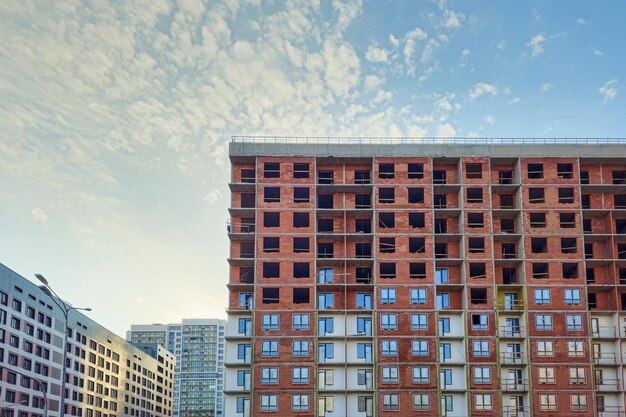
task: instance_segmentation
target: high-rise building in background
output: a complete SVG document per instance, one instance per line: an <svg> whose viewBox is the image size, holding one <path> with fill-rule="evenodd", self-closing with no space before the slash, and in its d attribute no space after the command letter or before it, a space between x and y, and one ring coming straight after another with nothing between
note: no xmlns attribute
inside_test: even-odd
<svg viewBox="0 0 626 417"><path fill-rule="evenodd" d="M172 324L132 325L127 335L127 339L133 344L155 343L165 347L176 356L176 373L174 407L174 417L213 417L224 416L223 410L224 342L226 321L215 319L183 319L182 323Z"/></svg>
<svg viewBox="0 0 626 417"><path fill-rule="evenodd" d="M549 144L531 140L481 141L391 140L301 138L299 143L282 138L234 138L229 147L232 167L229 236L231 243L225 391L228 417L286 415L326 417L421 416L624 416L624 360L626 345L626 146L604 141L582 140Z"/></svg>
<svg viewBox="0 0 626 417"><path fill-rule="evenodd" d="M157 345L136 347L77 311L70 310L68 322L67 364L65 394L65 416L94 417L136 416L141 417L172 417L175 357L168 351ZM62 372L64 328L64 315L58 306L36 285L0 263L0 416L5 417L43 417L47 398L47 416L59 417Z"/></svg>

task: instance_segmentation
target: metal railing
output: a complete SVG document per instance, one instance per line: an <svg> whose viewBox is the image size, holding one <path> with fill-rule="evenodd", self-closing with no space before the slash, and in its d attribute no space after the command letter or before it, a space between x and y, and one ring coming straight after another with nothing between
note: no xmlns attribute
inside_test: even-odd
<svg viewBox="0 0 626 417"><path fill-rule="evenodd" d="M588 145L611 144L626 144L626 138L479 138L457 137L425 137L421 138L413 137L354 137L292 136L231 136L231 142L238 143L256 143L265 144L269 143L286 144L399 144L466 144L470 145L479 144L509 144L514 145L525 144L567 144Z"/></svg>
<svg viewBox="0 0 626 417"><path fill-rule="evenodd" d="M521 338L525 337L525 331L524 326L518 325L504 325L499 327L499 336L502 338Z"/></svg>
<svg viewBox="0 0 626 417"><path fill-rule="evenodd" d="M592 337L595 338L616 338L616 330L615 326L600 326L598 327L592 327Z"/></svg>
<svg viewBox="0 0 626 417"><path fill-rule="evenodd" d="M501 379L501 389L504 391L513 392L528 391L528 381L525 379L517 379L514 378L510 379Z"/></svg>

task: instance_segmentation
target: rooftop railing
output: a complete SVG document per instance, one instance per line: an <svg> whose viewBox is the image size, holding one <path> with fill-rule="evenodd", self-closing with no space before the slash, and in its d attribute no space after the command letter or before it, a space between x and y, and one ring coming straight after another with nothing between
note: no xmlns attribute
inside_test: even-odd
<svg viewBox="0 0 626 417"><path fill-rule="evenodd" d="M588 145L611 144L626 144L626 138L479 138L457 137L441 138L443 137L425 137L421 138L411 137L332 137L310 136L291 137L287 136L231 136L231 142L238 143L256 143L265 144L269 143L288 144L414 144L418 145L423 144L465 144L470 145L477 144L481 145L502 144L521 145L544 144L565 144Z"/></svg>

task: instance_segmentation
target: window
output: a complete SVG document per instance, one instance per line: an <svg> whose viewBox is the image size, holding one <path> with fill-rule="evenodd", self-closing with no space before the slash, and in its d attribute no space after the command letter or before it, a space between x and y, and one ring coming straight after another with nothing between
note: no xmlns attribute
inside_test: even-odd
<svg viewBox="0 0 626 417"><path fill-rule="evenodd" d="M550 304L551 302L551 298L550 289L535 289L534 292L534 296L535 304Z"/></svg>
<svg viewBox="0 0 626 417"><path fill-rule="evenodd" d="M492 395L490 394L475 394L474 397L474 406L475 410L480 411L491 410L492 408Z"/></svg>
<svg viewBox="0 0 626 417"><path fill-rule="evenodd" d="M294 314L293 316L293 320L292 324L293 330L308 330L309 328L309 315L307 314Z"/></svg>
<svg viewBox="0 0 626 417"><path fill-rule="evenodd" d="M499 196L500 204L500 208L503 209L511 209L515 208L516 204L515 203L515 196L512 194L500 194Z"/></svg>
<svg viewBox="0 0 626 417"><path fill-rule="evenodd" d="M261 356L268 357L274 357L278 356L278 341L262 341L262 349Z"/></svg>
<svg viewBox="0 0 626 417"><path fill-rule="evenodd" d="M575 213L560 213L559 216L560 224L560 228L575 228L575 222L576 224L575 217L576 217Z"/></svg>
<svg viewBox="0 0 626 417"><path fill-rule="evenodd" d="M293 300L294 304L308 304L310 301L309 293L309 289L307 288L293 288L292 292L293 294Z"/></svg>
<svg viewBox="0 0 626 417"><path fill-rule="evenodd" d="M434 208L446 208L447 206L447 198L446 194L434 194L433 198L434 200Z"/></svg>
<svg viewBox="0 0 626 417"><path fill-rule="evenodd" d="M546 226L546 214L544 213L530 213L529 217L530 219L530 227L533 228L545 228Z"/></svg>
<svg viewBox="0 0 626 417"><path fill-rule="evenodd" d="M293 264L293 277L296 278L309 278L310 276L310 264L305 262L304 263L298 262L297 262Z"/></svg>
<svg viewBox="0 0 626 417"><path fill-rule="evenodd" d="M447 180L447 171L445 170L433 170L433 183L436 184L446 184Z"/></svg>
<svg viewBox="0 0 626 417"><path fill-rule="evenodd" d="M550 314L537 314L535 317L535 321L536 329L539 330L545 330L543 331L551 330L553 329L552 324L552 315Z"/></svg>
<svg viewBox="0 0 626 417"><path fill-rule="evenodd" d="M527 165L528 175L528 179L542 179L544 175L543 174L543 164L541 163L528 163Z"/></svg>
<svg viewBox="0 0 626 417"><path fill-rule="evenodd" d="M382 288L380 291L380 302L383 304L395 304L396 302L396 289L394 288Z"/></svg>
<svg viewBox="0 0 626 417"><path fill-rule="evenodd" d="M334 385L334 370L330 369L319 369L318 372L318 383L320 387L321 388L325 388L325 387Z"/></svg>
<svg viewBox="0 0 626 417"><path fill-rule="evenodd" d="M263 304L278 304L278 303L280 299L280 289L278 288L263 288L262 293L262 300Z"/></svg>
<svg viewBox="0 0 626 417"><path fill-rule="evenodd" d="M310 226L309 217L309 213L303 213L295 212L297 213L293 213L293 227L296 228L306 228Z"/></svg>
<svg viewBox="0 0 626 417"><path fill-rule="evenodd" d="M588 406L587 405L587 395L585 394L570 394L570 406L571 410L576 411L578 411L587 410ZM598 404L598 412L601 412L600 407Z"/></svg>
<svg viewBox="0 0 626 417"><path fill-rule="evenodd" d="M482 178L482 164L480 163L466 163L465 168L466 166L466 178L469 179L478 179Z"/></svg>
<svg viewBox="0 0 626 417"><path fill-rule="evenodd" d="M395 189L393 188L379 188L378 191L378 199L379 203L384 204L388 204L395 203Z"/></svg>
<svg viewBox="0 0 626 417"><path fill-rule="evenodd" d="M554 394L541 394L540 397L540 410L545 411L555 411L557 410L556 399L556 395Z"/></svg>
<svg viewBox="0 0 626 417"><path fill-rule="evenodd" d="M412 253L425 253L425 238L420 238L410 237L409 240L409 252Z"/></svg>
<svg viewBox="0 0 626 417"><path fill-rule="evenodd" d="M441 369L440 372L440 381L443 388L445 389L447 386L452 385L452 370L450 369Z"/></svg>
<svg viewBox="0 0 626 417"><path fill-rule="evenodd" d="M574 203L574 189L572 188L559 188L558 191L558 202L561 204L570 204Z"/></svg>
<svg viewBox="0 0 626 417"><path fill-rule="evenodd" d="M534 204L541 204L545 203L545 189L543 188L530 188L528 189L529 195L529 203Z"/></svg>
<svg viewBox="0 0 626 417"><path fill-rule="evenodd" d="M468 249L469 253L484 253L485 251L485 242L484 238L480 237L470 237L472 238L468 238Z"/></svg>
<svg viewBox="0 0 626 417"><path fill-rule="evenodd" d="M585 356L584 355L584 349L583 342L581 341L568 341L568 356L575 357Z"/></svg>
<svg viewBox="0 0 626 417"><path fill-rule="evenodd" d="M486 264L484 263L470 263L469 266L469 274L471 279L485 278L486 276Z"/></svg>
<svg viewBox="0 0 626 417"><path fill-rule="evenodd" d="M278 410L277 401L277 395L261 395L261 411L276 411Z"/></svg>
<svg viewBox="0 0 626 417"><path fill-rule="evenodd" d="M564 294L565 292L565 303L571 305L576 305L581 303L581 300L580 289L565 289Z"/></svg>
<svg viewBox="0 0 626 417"><path fill-rule="evenodd" d="M394 228L395 226L395 213L391 212L393 213L379 213L379 228Z"/></svg>
<svg viewBox="0 0 626 417"><path fill-rule="evenodd" d="M356 307L368 310L372 310L372 294L366 293L357 293L356 296Z"/></svg>
<svg viewBox="0 0 626 417"><path fill-rule="evenodd" d="M332 293L318 293L318 309L321 310L331 308L333 308L334 300L334 294Z"/></svg>
<svg viewBox="0 0 626 417"><path fill-rule="evenodd" d="M578 331L582 330L582 316L580 315L566 315L566 329L572 331Z"/></svg>
<svg viewBox="0 0 626 417"><path fill-rule="evenodd" d="M263 237L263 252L266 253L272 253L279 252L279 237ZM254 253L251 254L254 255Z"/></svg>
<svg viewBox="0 0 626 417"><path fill-rule="evenodd" d="M424 164L422 163L409 163L407 169L408 167L408 178L411 179L423 179L424 175Z"/></svg>
<svg viewBox="0 0 626 417"><path fill-rule="evenodd" d="M427 330L428 326L427 315L425 314L411 314L411 329L414 330Z"/></svg>
<svg viewBox="0 0 626 417"><path fill-rule="evenodd" d="M309 203L310 201L310 191L308 187L294 187L293 192L293 199L294 203Z"/></svg>
<svg viewBox="0 0 626 417"><path fill-rule="evenodd" d="M585 384L586 382L586 369L583 367L573 367L569 368L569 383L572 384Z"/></svg>
<svg viewBox="0 0 626 417"><path fill-rule="evenodd" d="M334 272L332 268L319 268L318 271L318 277L317 282L320 284L328 283L332 283L333 282L333 278Z"/></svg>
<svg viewBox="0 0 626 417"><path fill-rule="evenodd" d="M412 355L415 356L421 356L421 357L430 355L429 354L428 340L412 340Z"/></svg>
<svg viewBox="0 0 626 417"><path fill-rule="evenodd" d="M320 336L324 336L328 334L332 334L334 331L334 318L332 317L322 317L318 318L318 333Z"/></svg>
<svg viewBox="0 0 626 417"><path fill-rule="evenodd" d="M409 213L409 226L412 228L424 228L425 226L425 213L418 213L412 212L414 213Z"/></svg>
<svg viewBox="0 0 626 417"><path fill-rule="evenodd" d="M307 340L294 340L292 343L292 355L295 357L305 357L309 356L309 341Z"/></svg>
<svg viewBox="0 0 626 417"><path fill-rule="evenodd" d="M417 204L424 203L424 188L408 188L408 202L412 204Z"/></svg>
<svg viewBox="0 0 626 417"><path fill-rule="evenodd" d="M293 394L292 397L292 410L295 411L305 411L309 409L309 397L308 395L298 394Z"/></svg>
<svg viewBox="0 0 626 417"><path fill-rule="evenodd" d="M504 219L500 219L500 228L503 234L504 233L515 233L515 219L510 219L502 218Z"/></svg>
<svg viewBox="0 0 626 417"><path fill-rule="evenodd" d="M318 415L322 416L322 415L326 416L326 413L332 413L334 410L334 397L332 396L319 396L318 399Z"/></svg>
<svg viewBox="0 0 626 417"><path fill-rule="evenodd" d="M532 277L535 279L545 279L549 278L549 267L548 263L532 263Z"/></svg>
<svg viewBox="0 0 626 417"><path fill-rule="evenodd" d="M568 254L572 254L577 252L577 239L575 238L561 238L561 253Z"/></svg>
<svg viewBox="0 0 626 417"><path fill-rule="evenodd" d="M553 343L552 341L537 341L537 355L540 356L554 356L554 352Z"/></svg>
<svg viewBox="0 0 626 417"><path fill-rule="evenodd" d="M305 384L309 383L309 368L307 367L296 367L292 368L292 383L297 384Z"/></svg>
<svg viewBox="0 0 626 417"><path fill-rule="evenodd" d="M333 219L323 219L321 218L317 220L317 231L320 233L333 233L334 229L334 223Z"/></svg>
<svg viewBox="0 0 626 417"><path fill-rule="evenodd" d="M439 348L439 361L443 363L450 359L451 359L451 344L449 343L440 343Z"/></svg>
<svg viewBox="0 0 626 417"><path fill-rule="evenodd" d="M280 187L265 187L264 190L264 202L269 203L280 202Z"/></svg>
<svg viewBox="0 0 626 417"><path fill-rule="evenodd" d="M436 268L435 271L435 283L438 284L445 284L449 282L449 272L448 268Z"/></svg>
<svg viewBox="0 0 626 417"><path fill-rule="evenodd" d="M293 178L300 179L305 179L310 177L309 163L294 163L293 166Z"/></svg>
<svg viewBox="0 0 626 417"><path fill-rule="evenodd" d="M263 175L264 173L264 178L279 178L280 176L280 163L275 163L265 162L264 164L264 168Z"/></svg>
<svg viewBox="0 0 626 417"><path fill-rule="evenodd" d="M379 163L379 170L378 177L382 179L390 179L395 178L395 167L393 163Z"/></svg>
<svg viewBox="0 0 626 417"><path fill-rule="evenodd" d="M557 178L560 179L572 179L573 177L573 164L571 163L557 163Z"/></svg>
<svg viewBox="0 0 626 417"><path fill-rule="evenodd" d="M473 356L476 357L484 357L489 356L489 341L483 340L474 340L473 343Z"/></svg>
<svg viewBox="0 0 626 417"><path fill-rule="evenodd" d="M441 337L446 335L450 333L450 318L439 317L438 321L439 335Z"/></svg>
<svg viewBox="0 0 626 417"><path fill-rule="evenodd" d="M486 314L472 314L472 329L475 330L487 330L488 328L488 317L490 317Z"/></svg>
<svg viewBox="0 0 626 417"><path fill-rule="evenodd" d="M398 367L383 367L382 370L382 382L386 384L397 384L399 381L398 371Z"/></svg>
<svg viewBox="0 0 626 417"><path fill-rule="evenodd" d="M426 289L420 288L411 288L410 291L411 304L426 304Z"/></svg>
<svg viewBox="0 0 626 417"><path fill-rule="evenodd" d="M430 406L429 395L427 394L413 394L413 409L417 411L423 411L430 410Z"/></svg>
<svg viewBox="0 0 626 417"><path fill-rule="evenodd" d="M262 319L262 329L265 330L278 330L279 326L279 315L277 314L263 314Z"/></svg>
<svg viewBox="0 0 626 417"><path fill-rule="evenodd" d="M280 227L280 214L276 212L264 212L263 215L264 223L264 227L268 228L279 227Z"/></svg>
<svg viewBox="0 0 626 417"><path fill-rule="evenodd" d="M470 302L473 304L486 304L487 302L487 289L485 288L471 288L470 291Z"/></svg>
<svg viewBox="0 0 626 417"><path fill-rule="evenodd" d="M368 194L356 194L355 197L355 208L360 209L364 209L371 208L371 196Z"/></svg>
<svg viewBox="0 0 626 417"><path fill-rule="evenodd" d="M400 410L399 409L399 395L397 394L383 394L383 410L390 411Z"/></svg>
<svg viewBox="0 0 626 417"><path fill-rule="evenodd" d="M355 184L370 184L371 182L371 172L368 170L355 170L354 174L355 180L354 179Z"/></svg>
<svg viewBox="0 0 626 417"><path fill-rule="evenodd" d="M381 330L397 330L397 314L381 314Z"/></svg>
<svg viewBox="0 0 626 417"><path fill-rule="evenodd" d="M471 228L480 228L484 227L484 217L483 213L468 213L467 216L468 227Z"/></svg>
<svg viewBox="0 0 626 417"><path fill-rule="evenodd" d="M531 238L531 249L532 253L547 253L547 239L545 238Z"/></svg>
<svg viewBox="0 0 626 417"><path fill-rule="evenodd" d="M263 367L265 368L261 368L261 383L264 384L277 384L278 382L278 368L274 367L268 368Z"/></svg>
<svg viewBox="0 0 626 417"><path fill-rule="evenodd" d="M395 253L395 238L379 238L379 247L380 253Z"/></svg>
<svg viewBox="0 0 626 417"><path fill-rule="evenodd" d="M448 293L437 293L436 296L436 306L437 310L440 310L450 308L450 294Z"/></svg>
<svg viewBox="0 0 626 417"><path fill-rule="evenodd" d="M397 356L398 352L398 345L397 340L382 340L381 343L381 352L382 356Z"/></svg>
<svg viewBox="0 0 626 417"><path fill-rule="evenodd" d="M322 343L318 344L318 361L321 362L325 362L329 359L333 359L334 357L334 344L332 343ZM308 342L307 344L307 351L308 349Z"/></svg>
<svg viewBox="0 0 626 417"><path fill-rule="evenodd" d="M554 384L556 383L555 372L555 368L551 367L539 367L538 370L538 382L541 384Z"/></svg>
<svg viewBox="0 0 626 417"><path fill-rule="evenodd" d="M331 170L320 170L318 173L318 183L321 184L326 184L324 185L333 184L334 182L334 172Z"/></svg>
<svg viewBox="0 0 626 417"><path fill-rule="evenodd" d="M429 373L429 368L427 367L413 367L412 374L413 374L412 381L415 384L428 383L430 382Z"/></svg>
<svg viewBox="0 0 626 417"><path fill-rule="evenodd" d="M487 384L491 383L491 368L489 367L474 367L473 372L474 383L481 384Z"/></svg>
<svg viewBox="0 0 626 417"><path fill-rule="evenodd" d="M481 188L467 188L466 191L466 202L469 203L482 203L483 201L483 189Z"/></svg>

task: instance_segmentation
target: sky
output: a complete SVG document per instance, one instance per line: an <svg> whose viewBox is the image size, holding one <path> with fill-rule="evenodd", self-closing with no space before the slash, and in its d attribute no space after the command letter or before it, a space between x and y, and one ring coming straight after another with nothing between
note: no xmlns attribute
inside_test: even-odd
<svg viewBox="0 0 626 417"><path fill-rule="evenodd" d="M189 317L225 317L228 244L226 229L229 173L228 144L232 135L470 137L624 137L626 124L626 56L623 52L626 10L622 1L447 1L229 0L37 1L0 1L0 214L0 262L30 279L41 272L59 294L75 305L93 307L92 318L122 336L132 323L176 322Z"/></svg>

